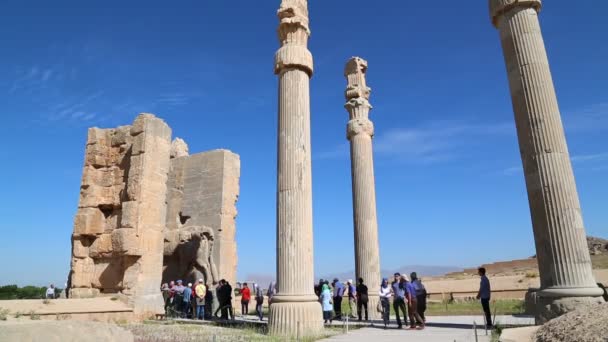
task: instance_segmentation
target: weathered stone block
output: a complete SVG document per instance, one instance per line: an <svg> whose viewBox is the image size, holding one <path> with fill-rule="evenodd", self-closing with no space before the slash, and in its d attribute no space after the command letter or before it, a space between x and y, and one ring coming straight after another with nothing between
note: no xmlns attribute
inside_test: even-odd
<svg viewBox="0 0 608 342"><path fill-rule="evenodd" d="M91 185L81 188L80 207L86 207L109 206L116 207L120 205L121 197L121 192L124 186L125 185L122 184L109 187L104 187L96 185Z"/></svg>
<svg viewBox="0 0 608 342"><path fill-rule="evenodd" d="M85 258L89 256L89 242L87 237L72 237L72 256L76 258Z"/></svg>
<svg viewBox="0 0 608 342"><path fill-rule="evenodd" d="M108 130L106 129L102 129L94 127L93 128L89 128L88 133L87 141L87 145L99 144L102 145L107 145L108 139Z"/></svg>
<svg viewBox="0 0 608 342"><path fill-rule="evenodd" d="M90 288L73 288L69 290L69 294L70 298L76 299L89 298L94 298L100 295L100 289Z"/></svg>
<svg viewBox="0 0 608 342"><path fill-rule="evenodd" d="M101 234L94 240L89 249L89 256L94 259L104 257L111 256L113 247L112 238L111 234Z"/></svg>
<svg viewBox="0 0 608 342"><path fill-rule="evenodd" d="M111 138L111 146L116 147L126 144L130 142L131 142L131 136L130 134L131 126L121 126L113 130Z"/></svg>
<svg viewBox="0 0 608 342"><path fill-rule="evenodd" d="M112 232L111 236L113 252L119 255L138 256L142 255L140 247L140 238L136 234L136 229L120 228L122 229L117 229Z"/></svg>
<svg viewBox="0 0 608 342"><path fill-rule="evenodd" d="M105 229L105 218L103 214L99 208L80 208L77 213L75 217L74 224L74 236L85 235L95 235L102 234Z"/></svg>
<svg viewBox="0 0 608 342"><path fill-rule="evenodd" d="M92 279L94 272L95 267L93 259L89 258L82 258L84 259L76 258L72 258L72 263L71 267L72 271L72 276L71 283L72 287L91 287Z"/></svg>
<svg viewBox="0 0 608 342"><path fill-rule="evenodd" d="M122 203L122 214L121 219L120 228L133 228L137 227L138 217L138 203L135 201L127 201Z"/></svg>

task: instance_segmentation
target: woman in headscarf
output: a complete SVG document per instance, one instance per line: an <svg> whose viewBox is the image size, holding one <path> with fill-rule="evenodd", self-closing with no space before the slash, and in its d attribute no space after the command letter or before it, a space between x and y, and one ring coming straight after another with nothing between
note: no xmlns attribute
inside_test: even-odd
<svg viewBox="0 0 608 342"><path fill-rule="evenodd" d="M321 305L322 303L323 315L324 323L332 322L332 312L333 306L331 301L332 297L331 291L329 285L324 283L322 286L320 297Z"/></svg>
<svg viewBox="0 0 608 342"><path fill-rule="evenodd" d="M388 279L384 278L383 277L379 292L381 309L383 319L384 323L384 328L386 329L389 323L390 317L390 299L392 296L391 287L389 286Z"/></svg>
<svg viewBox="0 0 608 342"><path fill-rule="evenodd" d="M261 322L263 319L263 307L264 297L262 289L261 289L257 283L255 284L254 285L254 294L256 302L256 312Z"/></svg>

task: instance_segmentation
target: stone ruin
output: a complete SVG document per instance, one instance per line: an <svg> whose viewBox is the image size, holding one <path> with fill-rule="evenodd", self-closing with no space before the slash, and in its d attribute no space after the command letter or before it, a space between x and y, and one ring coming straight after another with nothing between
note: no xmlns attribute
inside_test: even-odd
<svg viewBox="0 0 608 342"><path fill-rule="evenodd" d="M218 150L190 155L186 143L179 138L171 142L171 129L164 121L150 114L140 114L132 125L108 129L90 128L88 134L78 210L75 218L72 239L72 259L68 285L71 298L83 298L116 293L126 295L136 314L162 313L164 304L159 290L161 282L179 279L189 282L202 278L212 288L220 278L235 282L237 261L235 235L236 202L239 194L240 160L238 155L226 150Z"/></svg>

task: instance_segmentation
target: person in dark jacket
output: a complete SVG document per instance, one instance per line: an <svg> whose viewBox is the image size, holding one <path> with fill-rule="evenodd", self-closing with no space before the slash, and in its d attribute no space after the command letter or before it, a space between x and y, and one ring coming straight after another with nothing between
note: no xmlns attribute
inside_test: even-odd
<svg viewBox="0 0 608 342"><path fill-rule="evenodd" d="M364 283L363 278L359 278L356 288L357 307L358 321L362 321L362 309L364 309L365 315L365 321L368 321L368 303L369 299L368 294L368 287Z"/></svg>
<svg viewBox="0 0 608 342"><path fill-rule="evenodd" d="M411 278L411 282L414 287L416 292L417 304L417 310L419 314L423 320L423 322L419 322L417 323L422 324L426 322L425 313L427 306L426 302L427 298L427 292L425 287L422 283L421 279L417 277L417 273L415 272L410 273Z"/></svg>
<svg viewBox="0 0 608 342"><path fill-rule="evenodd" d="M227 319L227 318L223 316L224 312L222 311L224 303L225 303L225 287L224 289L225 284L225 280L221 279L218 283L218 285L216 289L216 295L218 302L219 305L214 314L215 317L218 318L218 313L220 312L222 313L222 319Z"/></svg>
<svg viewBox="0 0 608 342"><path fill-rule="evenodd" d="M224 280L224 284L222 287L222 297L223 301L219 303L222 308L221 313L221 317L224 319L228 319L229 316L234 321L234 311L232 305L232 297L233 291L231 286L228 281Z"/></svg>
<svg viewBox="0 0 608 342"><path fill-rule="evenodd" d="M486 269L481 266L478 270L478 274L480 277L480 288L477 297L481 302L483 310L485 315L486 327L488 328L492 328L492 321L490 307L489 303L491 298L491 287L490 282L486 274Z"/></svg>
<svg viewBox="0 0 608 342"><path fill-rule="evenodd" d="M338 278L335 278L332 283L333 287L334 287L333 300L334 314L335 312L334 320L341 320L342 318L342 299L344 295L345 289L343 285L339 280Z"/></svg>

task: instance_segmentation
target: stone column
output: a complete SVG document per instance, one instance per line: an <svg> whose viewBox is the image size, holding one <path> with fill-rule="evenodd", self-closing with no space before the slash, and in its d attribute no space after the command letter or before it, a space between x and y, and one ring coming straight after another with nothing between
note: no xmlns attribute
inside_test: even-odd
<svg viewBox="0 0 608 342"><path fill-rule="evenodd" d="M380 318L376 308L379 300L378 291L380 285L380 268L374 173L372 145L372 140L374 133L373 123L367 118L372 107L369 100L371 90L366 84L367 61L357 57L353 57L346 63L345 74L348 84L345 94L347 102L345 107L349 113L349 121L347 127L347 137L351 144L351 164L355 252L356 278L363 278L369 290L369 311L370 319Z"/></svg>
<svg viewBox="0 0 608 342"><path fill-rule="evenodd" d="M537 324L572 310L583 303L599 302L602 292L597 286L594 279L579 200L547 56L537 14L542 7L541 0L489 0L492 22L499 31L509 80L521 154L527 189L541 279L541 288L537 295Z"/></svg>
<svg viewBox="0 0 608 342"><path fill-rule="evenodd" d="M276 52L274 72L279 76L279 103L277 201L277 295L273 298L269 315L269 332L274 335L287 336L315 336L323 329L321 307L314 292L312 206L311 171L310 110L309 82L313 72L313 58L307 46L309 34L307 0L283 0L278 11L280 22L278 32L281 48Z"/></svg>

